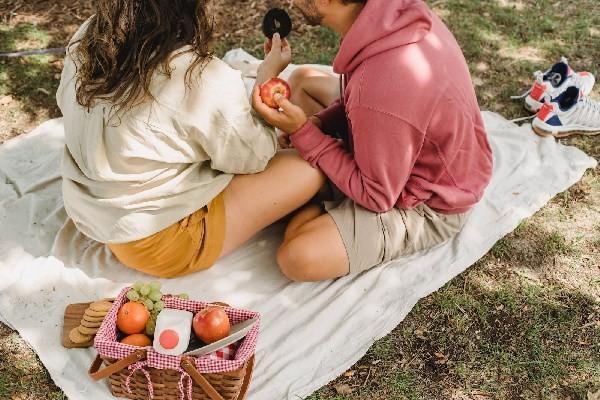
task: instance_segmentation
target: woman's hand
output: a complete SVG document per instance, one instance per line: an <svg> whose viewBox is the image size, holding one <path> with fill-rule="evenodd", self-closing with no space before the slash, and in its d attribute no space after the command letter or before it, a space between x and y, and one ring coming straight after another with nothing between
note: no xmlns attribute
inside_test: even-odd
<svg viewBox="0 0 600 400"><path fill-rule="evenodd" d="M262 84L272 78L276 77L291 63L292 55L291 47L287 39L281 39L278 33L276 33L271 40L267 40L264 45L265 59L258 69L257 84Z"/></svg>

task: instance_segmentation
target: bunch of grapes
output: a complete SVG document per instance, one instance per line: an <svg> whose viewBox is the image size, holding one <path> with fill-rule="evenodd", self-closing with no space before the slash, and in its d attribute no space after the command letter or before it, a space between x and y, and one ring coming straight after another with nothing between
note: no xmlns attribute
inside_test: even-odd
<svg viewBox="0 0 600 400"><path fill-rule="evenodd" d="M146 326L146 335L153 335L155 330L157 315L164 309L165 305L162 299L163 295L161 291L161 286L160 282L143 283L138 281L134 284L132 289L128 291L126 295L128 299L133 302L137 302L143 304L150 313L150 317ZM177 296L179 297L187 299L190 297L186 294L182 294Z"/></svg>
<svg viewBox="0 0 600 400"><path fill-rule="evenodd" d="M151 283L136 282L131 290L129 290L126 296L131 301L143 304L150 313L150 317L146 326L146 334L153 335L155 330L157 315L163 310L165 306L162 300L161 286L160 282L149 282Z"/></svg>

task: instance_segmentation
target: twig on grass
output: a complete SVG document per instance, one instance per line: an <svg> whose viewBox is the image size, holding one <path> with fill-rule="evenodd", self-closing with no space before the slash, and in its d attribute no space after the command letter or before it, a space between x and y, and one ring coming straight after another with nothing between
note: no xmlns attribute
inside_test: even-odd
<svg viewBox="0 0 600 400"><path fill-rule="evenodd" d="M35 55L52 54L65 54L67 49L63 47L61 48L54 48L34 50L23 51L13 52L4 52L0 53L0 58L13 58L29 56Z"/></svg>

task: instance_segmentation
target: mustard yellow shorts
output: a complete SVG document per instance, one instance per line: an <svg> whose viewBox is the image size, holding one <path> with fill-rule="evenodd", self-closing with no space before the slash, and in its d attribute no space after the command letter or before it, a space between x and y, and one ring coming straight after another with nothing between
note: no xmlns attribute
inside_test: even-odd
<svg viewBox="0 0 600 400"><path fill-rule="evenodd" d="M171 226L149 237L133 242L122 244L109 244L108 247L119 261L128 267L159 278L174 278L200 271L212 267L221 254L225 237L225 211L224 196L222 192L206 206Z"/></svg>

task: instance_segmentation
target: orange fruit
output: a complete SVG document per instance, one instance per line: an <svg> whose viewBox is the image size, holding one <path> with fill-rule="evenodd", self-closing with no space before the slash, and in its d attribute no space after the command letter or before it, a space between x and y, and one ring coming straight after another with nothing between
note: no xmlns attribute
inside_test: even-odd
<svg viewBox="0 0 600 400"><path fill-rule="evenodd" d="M122 340L121 339L121 343L134 346L141 347L146 347L152 345L152 342L149 337L144 334L133 334L126 337Z"/></svg>
<svg viewBox="0 0 600 400"><path fill-rule="evenodd" d="M117 326L120 331L128 335L140 333L144 331L150 315L145 306L136 302L128 302L121 307L117 316Z"/></svg>

